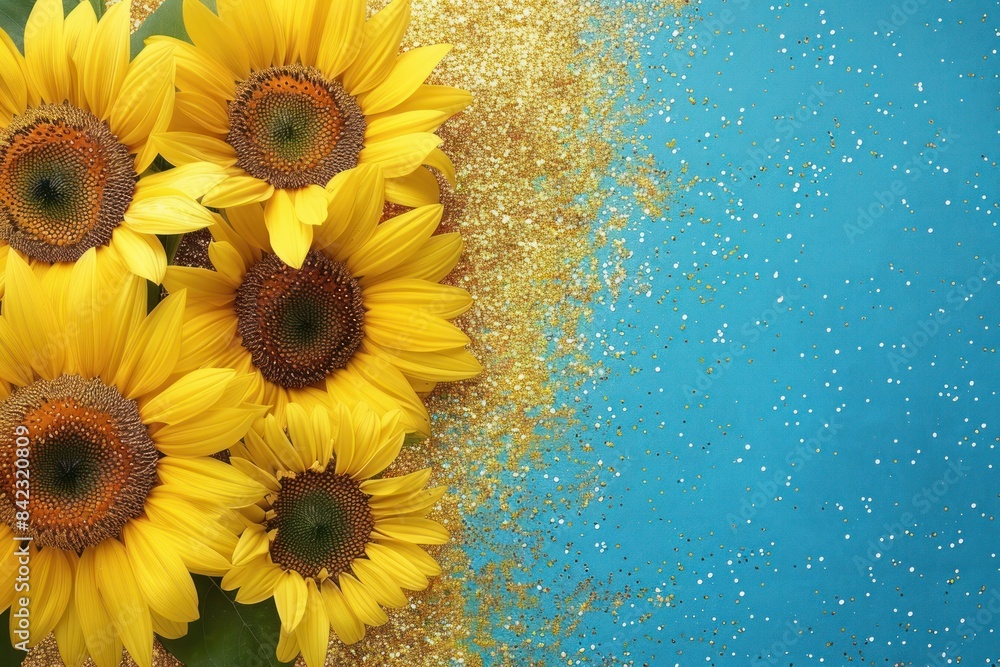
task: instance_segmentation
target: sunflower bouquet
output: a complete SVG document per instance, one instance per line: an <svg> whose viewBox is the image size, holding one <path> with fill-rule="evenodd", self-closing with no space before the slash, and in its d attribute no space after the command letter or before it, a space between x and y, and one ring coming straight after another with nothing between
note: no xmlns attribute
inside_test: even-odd
<svg viewBox="0 0 1000 667"><path fill-rule="evenodd" d="M400 52L410 15L409 0L394 0L374 14L359 0L166 0L157 13L177 13L176 28L133 37L129 5L82 2L66 11L62 0L31 2L22 31L0 31L0 606L8 623L12 664L52 635L63 665L152 665L160 640L188 664L252 664L237 650L202 662L183 642L203 619L205 593L220 595L271 649L252 663L324 665L330 641L354 644L442 571L422 546L446 543L446 528L428 517L445 491L431 486L431 470L396 471L393 464L402 449L431 434L422 397L438 383L468 379L481 372L466 335L451 322L473 304L467 291L441 283L458 261L463 243L456 233L441 233L440 187L456 177L435 130L472 101L464 90L424 82L451 47L435 44ZM229 641L202 631L199 641Z"/></svg>

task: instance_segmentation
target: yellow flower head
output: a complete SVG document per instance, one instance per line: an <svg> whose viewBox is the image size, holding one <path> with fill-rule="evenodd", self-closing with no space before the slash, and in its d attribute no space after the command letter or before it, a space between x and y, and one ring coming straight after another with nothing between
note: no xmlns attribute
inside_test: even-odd
<svg viewBox="0 0 1000 667"><path fill-rule="evenodd" d="M155 235L181 233L206 227L212 218L195 200L226 176L219 167L204 163L138 180L157 154L148 138L155 129L165 130L174 104L174 65L171 45L159 44L146 49L130 61L129 2L117 3L98 21L90 2L83 1L64 18L62 0L37 0L26 24L23 57L8 36L0 30L0 276L11 248L37 265L77 261L88 249L97 248L100 260L159 283L167 266L165 251Z"/></svg>
<svg viewBox="0 0 1000 667"><path fill-rule="evenodd" d="M150 44L165 43L175 46L178 94L171 131L154 138L163 156L176 166L203 159L227 168L231 177L208 194L204 203L220 209L265 201L269 233L289 233L289 227L318 225L324 218L328 184L334 176L359 164L379 164L387 175L385 195L390 201L412 207L438 202L438 180L423 165L433 167L453 181L455 167L438 146L437 127L472 101L464 90L422 83L451 48L447 45L424 46L399 54L400 43L410 18L409 0L395 0L366 22L365 0L218 0L218 16L197 0L184 0L184 20L194 46L166 37L151 38ZM284 257L287 263L298 266L303 255Z"/></svg>
<svg viewBox="0 0 1000 667"><path fill-rule="evenodd" d="M243 534L233 557L233 570L223 578L222 587L228 590L239 588L236 600L250 605L274 597L281 623L277 659L290 662L301 652L309 667L323 666L331 627L342 642L349 644L362 640L366 626L379 626L389 619L382 607L399 608L408 602L403 590L424 590L430 578L442 570L417 544L445 544L449 533L438 523L423 516L440 501L445 488L425 489L431 472L427 469L400 476L380 475L398 455L405 435L396 412L380 416L361 403L352 411L342 405L332 413L321 407L307 413L299 404L288 405L288 435L270 415L259 430L248 433L244 444L233 449L233 464L268 487L269 493L257 506L242 510L251 522Z"/></svg>
<svg viewBox="0 0 1000 667"><path fill-rule="evenodd" d="M289 401L308 405L367 402L380 412L401 409L407 430L429 433L428 414L416 392L430 391L437 382L467 379L480 373L481 367L466 349L469 338L448 321L470 308L471 298L463 289L437 284L456 264L462 245L456 233L434 235L443 211L439 204L420 207L381 223L384 183L379 167L364 165L336 177L331 185L334 196L320 225L297 228L307 231L304 236L269 236L260 204L231 209L210 228L215 239L208 251L214 269L170 266L164 282L169 291L187 289L192 345L183 351L183 367L224 366L253 373L257 380L257 401L270 406L281 422ZM305 258L296 268L281 261L291 249Z"/></svg>
<svg viewBox="0 0 1000 667"><path fill-rule="evenodd" d="M244 400L251 382L228 368L176 373L175 363L180 345L185 294L172 294L147 316L145 280L120 272L114 282L96 268L96 251L90 250L79 259L66 279L51 270L40 279L16 253L9 256L5 270L7 289L0 317L0 611L11 609L11 640L33 646L53 632L66 665L79 665L90 655L99 667L118 666L123 646L141 667L151 665L153 633L178 638L199 615L196 591L190 573L220 576L226 572L243 524L234 510L258 502L267 489L236 469L209 456L237 442L265 410ZM18 623L26 598L29 622L24 629ZM27 576L31 589L14 586L20 576Z"/></svg>

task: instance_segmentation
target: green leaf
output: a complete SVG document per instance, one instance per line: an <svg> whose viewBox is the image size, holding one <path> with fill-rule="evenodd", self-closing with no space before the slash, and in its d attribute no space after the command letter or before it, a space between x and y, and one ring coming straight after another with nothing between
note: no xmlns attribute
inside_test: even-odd
<svg viewBox="0 0 1000 667"><path fill-rule="evenodd" d="M186 41L190 41L184 26L183 17L183 0L164 0L160 5L131 36L131 49L133 58L143 47L145 40L154 35L164 35L177 38ZM201 0L204 4L214 11L216 10L215 0Z"/></svg>
<svg viewBox="0 0 1000 667"><path fill-rule="evenodd" d="M25 25L35 0L3 0L0 4L0 26L23 52L23 35Z"/></svg>
<svg viewBox="0 0 1000 667"><path fill-rule="evenodd" d="M407 447L418 445L425 439L423 435L419 433L415 432L411 432L405 434L404 441L404 446Z"/></svg>
<svg viewBox="0 0 1000 667"><path fill-rule="evenodd" d="M0 615L0 628L2 628L2 640L0 640L0 665L15 667L21 664L28 653L15 649L11 644L9 640L7 628L9 627L9 610Z"/></svg>
<svg viewBox="0 0 1000 667"><path fill-rule="evenodd" d="M294 664L278 662L275 654L279 635L280 622L274 602L270 599L255 605L245 605L235 602L234 594L222 591L217 579L194 576L200 602L200 619L190 625L188 634L178 640L161 639L164 647L188 667L275 667Z"/></svg>

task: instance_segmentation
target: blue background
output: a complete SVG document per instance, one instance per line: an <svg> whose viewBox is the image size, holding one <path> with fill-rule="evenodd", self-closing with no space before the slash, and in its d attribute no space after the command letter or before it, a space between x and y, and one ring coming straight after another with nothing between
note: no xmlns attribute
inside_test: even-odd
<svg viewBox="0 0 1000 667"><path fill-rule="evenodd" d="M641 45L647 87L634 90L635 104L652 101L640 131L677 187L663 216L647 216L638 203L621 237L632 252L620 295L609 290L584 334L610 377L562 398L584 406L576 436L594 450L581 456L598 470L593 500L575 511L547 508L535 521L550 536L541 547L556 563L539 582L553 592L541 603L555 608L581 578L590 575L600 590L617 592L607 613L584 615L574 641L544 664L725 665L882 665L995 664L1000 658L1000 595L997 454L1000 245L998 241L998 3L974 0L770 2L705 0L678 15L649 16L647 6L628 5L637 17L630 36Z"/></svg>

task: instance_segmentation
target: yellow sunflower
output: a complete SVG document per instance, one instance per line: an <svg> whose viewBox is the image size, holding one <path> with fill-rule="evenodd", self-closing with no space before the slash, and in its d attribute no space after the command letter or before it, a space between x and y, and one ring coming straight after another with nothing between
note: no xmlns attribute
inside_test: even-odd
<svg viewBox="0 0 1000 667"><path fill-rule="evenodd" d="M465 348L470 339L449 321L470 308L471 298L464 289L437 284L456 264L463 244L455 233L435 235L443 208L438 204L420 207L379 224L384 183L379 166L364 165L338 176L331 186L334 196L322 225L303 227L308 233L295 241L302 244L304 260L298 269L285 264L268 236L262 207L258 204L231 209L210 228L215 240L208 249L214 269L169 266L164 283L169 291L187 289L190 322L185 336L192 341L182 352L183 367L222 366L256 374L256 401L270 406L282 422L286 404L294 401L308 406L365 401L381 412L401 409L407 430L429 434L428 414L416 392L430 391L436 382L461 380L476 376L482 368Z"/></svg>
<svg viewBox="0 0 1000 667"><path fill-rule="evenodd" d="M172 294L146 316L146 282L124 273L113 281L97 270L96 251L90 250L71 267L59 267L69 279L42 281L16 253L9 256L5 270L8 288L0 317L0 611L10 609L11 643L32 647L53 631L65 665L76 667L91 656L99 667L118 666L123 646L141 667L151 665L153 633L178 638L199 615L196 591L190 572L218 576L226 572L244 523L234 509L257 503L267 489L233 467L208 456L237 442L265 410L244 400L250 381L231 370L208 368L181 375L174 373L180 344L185 294Z"/></svg>
<svg viewBox="0 0 1000 667"><path fill-rule="evenodd" d="M154 129L165 129L173 111L175 70L171 45L159 44L145 49L130 62L129 2L118 2L98 21L90 2L84 0L64 18L62 0L37 0L30 14L24 34L25 53L23 57L8 36L0 30L0 277L11 248L35 263L75 262L90 248L98 248L99 262L111 261L142 277L160 282L168 260L156 234L180 234L207 226L212 218L195 199L226 177L219 166L203 163L137 180L155 158L156 150L148 140Z"/></svg>
<svg viewBox="0 0 1000 667"><path fill-rule="evenodd" d="M386 173L386 199L413 208L439 201L437 178L423 165L432 166L453 182L455 167L439 147L441 139L434 134L440 124L469 104L472 96L460 89L422 83L451 48L448 44L425 46L397 53L410 16L410 0L395 0L366 22L365 0L218 0L218 16L197 0L184 0L185 25L193 45L168 37L151 37L150 44L167 43L175 48L178 93L171 131L154 137L162 156L177 166L202 159L227 168L231 177L208 194L204 204L221 209L265 201L270 236L303 234L294 227L321 224L326 208L326 186L336 174L360 164L380 164ZM298 266L304 257L287 257L285 262Z"/></svg>
<svg viewBox="0 0 1000 667"><path fill-rule="evenodd" d="M430 577L440 574L440 566L417 545L446 543L449 534L441 524L423 517L444 496L444 487L425 489L431 471L427 469L400 476L380 475L398 455L405 435L396 413L379 416L363 403L351 411L342 405L332 413L321 407L308 412L297 404L288 405L288 436L273 415L267 417L259 431L249 431L244 444L233 449L233 465L267 486L270 492L258 506L243 511L251 521L233 555L233 570L223 578L222 587L227 590L239 588L236 600L251 605L273 597L282 623L276 657L282 661L291 661L301 652L309 667L324 665L331 625L339 639L348 645L363 639L366 626L378 626L389 620L382 607L397 608L408 603L402 589L424 590Z"/></svg>

